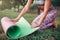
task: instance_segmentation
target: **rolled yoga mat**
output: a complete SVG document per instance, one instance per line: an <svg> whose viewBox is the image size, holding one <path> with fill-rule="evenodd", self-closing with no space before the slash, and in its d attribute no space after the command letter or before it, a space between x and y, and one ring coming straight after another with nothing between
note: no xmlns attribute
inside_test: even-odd
<svg viewBox="0 0 60 40"><path fill-rule="evenodd" d="M21 18L17 23L12 22L9 18L5 17L1 19L1 21L2 27L4 31L8 38L13 39L17 39L28 35L34 32L39 29L39 27L35 28L31 28L30 24L22 17Z"/></svg>

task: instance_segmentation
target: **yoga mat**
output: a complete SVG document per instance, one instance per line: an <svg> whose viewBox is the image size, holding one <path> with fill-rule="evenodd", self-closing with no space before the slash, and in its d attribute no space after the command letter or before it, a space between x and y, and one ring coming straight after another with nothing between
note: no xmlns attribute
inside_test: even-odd
<svg viewBox="0 0 60 40"><path fill-rule="evenodd" d="M8 28L9 28L13 25L15 25L14 22L13 22L7 17L3 17L1 20L2 27L5 33L6 33Z"/></svg>
<svg viewBox="0 0 60 40"><path fill-rule="evenodd" d="M39 27L35 28L31 28L30 24L22 17L21 18L17 23L12 22L9 18L5 17L4 18L3 17L1 21L2 27L3 29L8 38L13 39L17 39L28 35L34 32L39 29Z"/></svg>

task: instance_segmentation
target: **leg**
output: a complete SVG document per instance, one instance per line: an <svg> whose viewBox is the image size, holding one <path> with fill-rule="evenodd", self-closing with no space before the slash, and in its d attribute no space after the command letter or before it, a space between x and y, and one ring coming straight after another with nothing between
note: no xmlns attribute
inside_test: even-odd
<svg viewBox="0 0 60 40"><path fill-rule="evenodd" d="M40 15L36 17L31 24L32 27L38 26L37 22L39 21L40 17Z"/></svg>
<svg viewBox="0 0 60 40"><path fill-rule="evenodd" d="M55 19L53 23L54 28L57 28L57 24Z"/></svg>
<svg viewBox="0 0 60 40"><path fill-rule="evenodd" d="M55 10L51 10L47 15L45 19L41 25L40 26L39 25L40 29L45 29L54 24L54 21L56 17L56 11ZM32 25L37 25L35 23L39 21L40 17L40 15L36 18L35 19L32 23Z"/></svg>

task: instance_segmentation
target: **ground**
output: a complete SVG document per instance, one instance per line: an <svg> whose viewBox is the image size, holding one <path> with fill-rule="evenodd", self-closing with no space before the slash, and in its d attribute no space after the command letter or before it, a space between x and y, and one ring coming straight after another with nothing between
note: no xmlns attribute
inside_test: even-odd
<svg viewBox="0 0 60 40"><path fill-rule="evenodd" d="M54 28L46 29L46 30L40 30L39 32L36 32L32 34L27 36L19 39L19 40L52 40L53 37L53 40L55 39L55 40L60 40L60 32L59 31L60 31L60 27L59 26L60 26L60 17L59 16L56 18L57 24L58 24L58 28L55 29ZM2 17L7 16L12 19L12 18L16 18L18 16L19 13L18 12L14 12L10 10L3 10L3 11L0 11L0 21ZM24 15L24 17L30 24L33 20L38 14L30 14L30 13L28 13L26 15ZM2 33L2 28L0 24L0 40L11 40L11 39L9 39L4 35L4 33ZM12 40L13 40L13 39Z"/></svg>

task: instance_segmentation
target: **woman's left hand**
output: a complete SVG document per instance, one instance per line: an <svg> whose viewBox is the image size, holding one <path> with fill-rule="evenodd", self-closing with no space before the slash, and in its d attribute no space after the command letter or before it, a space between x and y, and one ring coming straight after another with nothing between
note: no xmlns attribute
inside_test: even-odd
<svg viewBox="0 0 60 40"><path fill-rule="evenodd" d="M34 28L39 26L41 24L39 22L31 24L31 28Z"/></svg>

